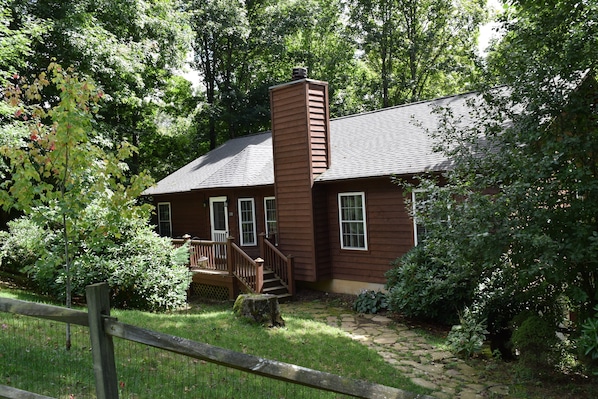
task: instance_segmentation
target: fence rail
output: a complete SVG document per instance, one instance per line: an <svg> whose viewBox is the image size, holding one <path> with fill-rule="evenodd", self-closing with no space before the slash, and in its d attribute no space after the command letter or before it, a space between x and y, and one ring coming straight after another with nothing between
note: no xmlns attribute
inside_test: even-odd
<svg viewBox="0 0 598 399"><path fill-rule="evenodd" d="M277 380L361 398L426 399L432 397L420 395L394 388L359 380L355 380L290 364L267 359L181 338L123 323L110 316L108 286L104 283L87 286L88 312L84 312L55 306L4 298L0 298L0 311L88 326L90 331L96 383L97 399L113 399L119 397L118 384L114 355L113 336L193 358ZM47 397L19 390L9 386L0 385L0 398L26 398L41 399Z"/></svg>

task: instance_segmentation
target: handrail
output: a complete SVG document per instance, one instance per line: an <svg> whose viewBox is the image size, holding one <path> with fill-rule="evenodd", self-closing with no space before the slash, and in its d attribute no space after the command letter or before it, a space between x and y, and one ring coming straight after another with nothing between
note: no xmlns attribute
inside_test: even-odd
<svg viewBox="0 0 598 399"><path fill-rule="evenodd" d="M226 242L192 239L172 239L172 245L177 248L182 246L188 242L190 246L190 253L189 268L197 268L210 270L227 271L226 248L227 244Z"/></svg>
<svg viewBox="0 0 598 399"><path fill-rule="evenodd" d="M241 248L234 243L232 237L229 237L228 241L228 245L231 250L228 252L233 274L249 289L255 293L261 292L263 287L263 262L251 259Z"/></svg>
<svg viewBox="0 0 598 399"><path fill-rule="evenodd" d="M266 267L272 270L286 287L291 295L295 295L294 276L294 259L292 255L286 256L273 244L267 239L264 233L260 233L260 255L263 260Z"/></svg>

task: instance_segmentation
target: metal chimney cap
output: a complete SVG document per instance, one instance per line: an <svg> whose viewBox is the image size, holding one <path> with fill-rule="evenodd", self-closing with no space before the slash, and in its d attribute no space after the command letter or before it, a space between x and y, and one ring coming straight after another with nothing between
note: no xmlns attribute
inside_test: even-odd
<svg viewBox="0 0 598 399"><path fill-rule="evenodd" d="M297 80L306 79L307 77L307 68L303 67L294 67L292 71L292 80Z"/></svg>

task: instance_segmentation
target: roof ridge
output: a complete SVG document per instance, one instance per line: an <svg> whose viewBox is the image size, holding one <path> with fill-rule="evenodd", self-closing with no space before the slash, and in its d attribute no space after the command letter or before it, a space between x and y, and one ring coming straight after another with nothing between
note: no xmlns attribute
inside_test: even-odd
<svg viewBox="0 0 598 399"><path fill-rule="evenodd" d="M480 94L480 90L472 90L467 92L456 94L448 95L432 99L416 101L414 102L401 104L384 108L368 111L361 112L348 115L331 118L331 121L350 118L379 113L386 111L392 110L429 103L437 102L452 98L463 97L474 94Z"/></svg>

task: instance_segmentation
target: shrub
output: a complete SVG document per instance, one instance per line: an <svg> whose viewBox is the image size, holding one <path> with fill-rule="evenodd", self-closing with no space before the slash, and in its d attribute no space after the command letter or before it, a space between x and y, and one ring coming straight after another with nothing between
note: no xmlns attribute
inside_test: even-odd
<svg viewBox="0 0 598 399"><path fill-rule="evenodd" d="M375 314L382 310L388 310L388 302L386 296L386 294L380 291L367 290L363 290L357 297L353 305L354 310L360 313L366 313Z"/></svg>
<svg viewBox="0 0 598 399"><path fill-rule="evenodd" d="M470 269L465 265L452 264L444 262L439 258L430 256L423 246L416 246L402 257L392 262L393 268L386 273L389 306L391 310L400 312L406 316L431 320L450 325L458 322L458 311L471 303L473 292L473 279L468 275Z"/></svg>
<svg viewBox="0 0 598 399"><path fill-rule="evenodd" d="M20 273L26 271L34 265L39 258L41 252L48 241L52 239L52 235L39 226L30 219L22 216L21 218L8 222L9 231L3 233L0 239L0 269L13 273Z"/></svg>
<svg viewBox="0 0 598 399"><path fill-rule="evenodd" d="M112 256L113 269L107 281L114 290L113 300L116 306L144 309L155 311L176 308L181 306L186 302L188 289L190 282L190 273L187 266L189 247L185 246L175 249L171 245L170 239L161 237L148 229L140 232L123 246L113 249Z"/></svg>
<svg viewBox="0 0 598 399"><path fill-rule="evenodd" d="M581 352L581 356L585 361L589 369L594 375L598 375L598 305L593 308L596 312L594 316L585 320L581 327L581 335L578 342L579 348Z"/></svg>
<svg viewBox="0 0 598 399"><path fill-rule="evenodd" d="M464 312L460 317L460 324L453 326L447 337L447 344L454 353L468 357L480 352L483 346L488 331L486 329L486 319L480 319L479 315L473 312L469 308L465 308Z"/></svg>
<svg viewBox="0 0 598 399"><path fill-rule="evenodd" d="M72 239L74 257L71 266L71 291L73 297L84 297L86 285L106 281L111 289L112 306L157 311L181 307L186 301L191 277L187 265L189 257L187 245L175 250L168 238L159 237L142 219L119 220L112 229L118 229L118 234L98 234L100 222L96 220L110 217L97 209L80 222L80 233ZM64 260L64 248L60 234L47 227L42 227L31 218L23 218L10 224L12 230L2 243L2 268L9 267L11 271L19 269L28 273L39 292L64 300L66 296L66 278Z"/></svg>
<svg viewBox="0 0 598 399"><path fill-rule="evenodd" d="M525 312L514 319L515 327L511 340L515 349L519 351L519 359L523 364L532 368L542 368L556 363L555 361L558 356L558 339L555 333L556 328L552 319L544 317L535 313Z"/></svg>

